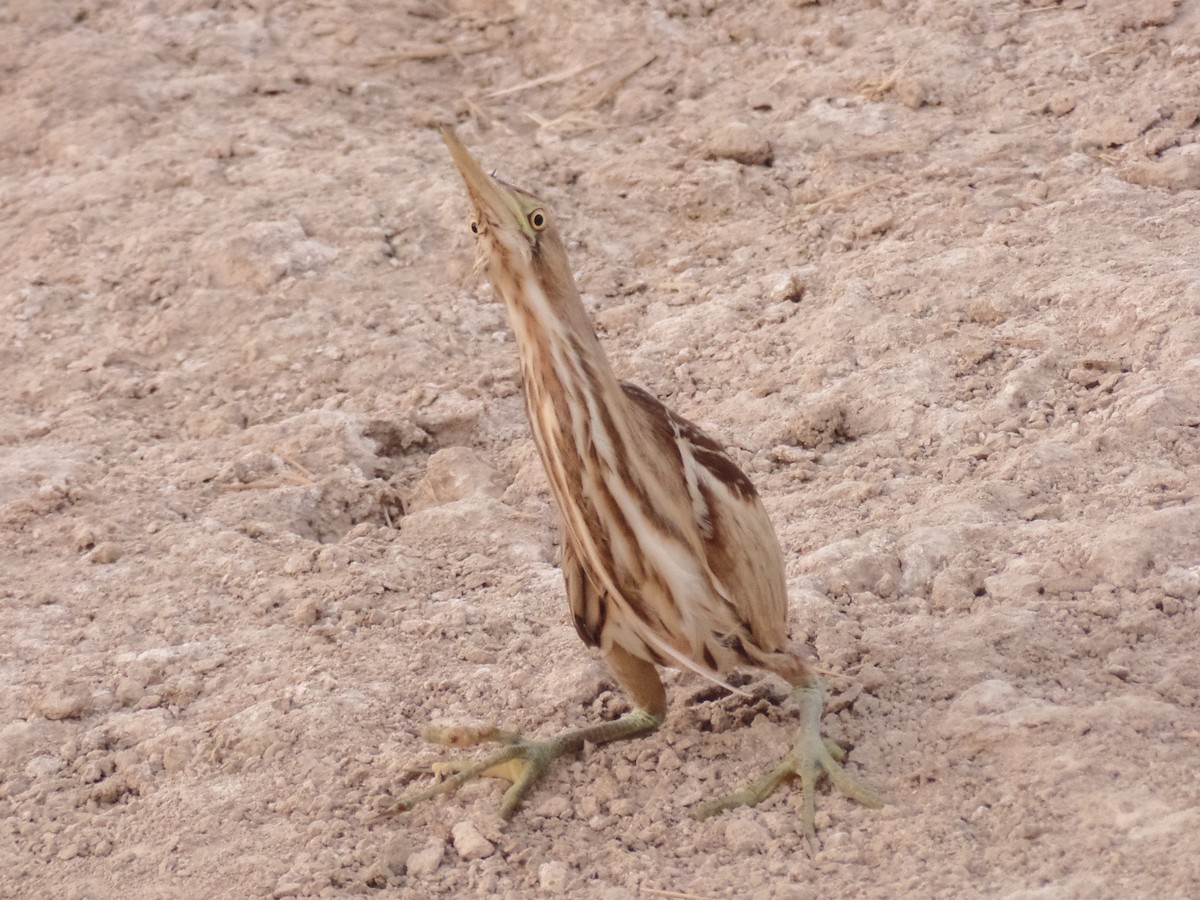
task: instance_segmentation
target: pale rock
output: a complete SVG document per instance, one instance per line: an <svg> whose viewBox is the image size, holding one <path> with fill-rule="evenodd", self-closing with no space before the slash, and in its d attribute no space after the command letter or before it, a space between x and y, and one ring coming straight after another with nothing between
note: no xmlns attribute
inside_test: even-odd
<svg viewBox="0 0 1200 900"><path fill-rule="evenodd" d="M96 546L89 556L91 562L97 564L110 564L116 562L121 558L123 551L121 547L118 543L110 541L105 541Z"/></svg>
<svg viewBox="0 0 1200 900"><path fill-rule="evenodd" d="M566 892L569 879L569 870L560 862L553 861L544 863L539 867L539 885L542 890L549 893L561 894Z"/></svg>
<svg viewBox="0 0 1200 900"><path fill-rule="evenodd" d="M730 159L744 165L770 166L773 161L773 149L769 140L756 129L745 123L732 122L718 128L708 137L705 148L705 156L709 159Z"/></svg>
<svg viewBox="0 0 1200 900"><path fill-rule="evenodd" d="M498 498L503 494L506 485L502 476L480 453L465 447L451 447L436 452L429 460L424 478L418 483L408 507L410 513L444 505L465 499L477 497Z"/></svg>
<svg viewBox="0 0 1200 900"><path fill-rule="evenodd" d="M91 691L85 685L77 684L51 687L35 698L32 704L36 712L51 720L59 720L81 718L91 710L94 699Z"/></svg>
<svg viewBox="0 0 1200 900"><path fill-rule="evenodd" d="M1180 0L1126 0L1126 2L1115 6L1114 9L1120 10L1118 18L1120 28L1129 29L1159 27L1169 24L1175 19Z"/></svg>
<svg viewBox="0 0 1200 900"><path fill-rule="evenodd" d="M1162 577L1161 582L1163 591L1172 597L1182 600L1195 600L1200 594L1200 566L1189 568L1174 566L1166 571Z"/></svg>
<svg viewBox="0 0 1200 900"><path fill-rule="evenodd" d="M385 843L380 855L380 865L389 873L394 876L398 876L406 872L409 860L414 855L412 845L404 835L395 835Z"/></svg>
<svg viewBox="0 0 1200 900"><path fill-rule="evenodd" d="M297 601L292 610L292 618L300 626L310 626L315 624L321 616L322 610L320 602L314 598L307 598Z"/></svg>
<svg viewBox="0 0 1200 900"><path fill-rule="evenodd" d="M725 831L726 844L733 853L740 855L745 855L764 852L770 841L770 836L765 827L752 819L733 819L727 825Z"/></svg>
<svg viewBox="0 0 1200 900"><path fill-rule="evenodd" d="M1170 566L1200 558L1200 507L1186 505L1139 513L1114 515L1090 543L1088 564L1104 580L1117 587L1133 588L1152 566L1164 564Z"/></svg>
<svg viewBox="0 0 1200 900"><path fill-rule="evenodd" d="M822 587L831 594L848 596L869 591L885 591L890 595L899 581L901 572L899 559L889 551L887 537L880 532L837 541L808 554L802 558L800 571L806 574L810 573L823 582Z"/></svg>
<svg viewBox="0 0 1200 900"><path fill-rule="evenodd" d="M562 795L555 795L545 799L533 810L534 814L547 818L570 818L572 810L570 801Z"/></svg>
<svg viewBox="0 0 1200 900"><path fill-rule="evenodd" d="M1136 162L1128 166L1122 173L1124 180L1136 185L1173 191L1184 191L1200 189L1200 153L1190 146L1181 150L1164 153L1161 158Z"/></svg>
<svg viewBox="0 0 1200 900"><path fill-rule="evenodd" d="M63 762L59 757L47 754L43 754L31 759L24 768L24 774L31 779L38 780L49 778L58 774L63 768Z"/></svg>
<svg viewBox="0 0 1200 900"><path fill-rule="evenodd" d="M975 596L976 585L970 573L955 567L942 569L932 580L929 597L932 607L936 609L952 609L969 607Z"/></svg>
<svg viewBox="0 0 1200 900"><path fill-rule="evenodd" d="M786 302L799 302L803 297L806 286L803 277L795 272L786 272L777 275L770 281L767 292L770 300L775 303Z"/></svg>
<svg viewBox="0 0 1200 900"><path fill-rule="evenodd" d="M452 830L453 843L456 851L462 859L467 860L481 859L491 856L495 850L494 845L483 836L473 823L464 821L455 825Z"/></svg>
<svg viewBox="0 0 1200 900"><path fill-rule="evenodd" d="M964 543L963 529L949 526L933 526L914 529L905 536L901 544L900 557L901 568L900 589L904 594L924 594L929 591L937 574L942 571L961 549Z"/></svg>
<svg viewBox="0 0 1200 900"><path fill-rule="evenodd" d="M430 875L440 866L444 853L444 843L438 839L422 850L410 854L405 861L405 868L408 875L414 877L424 877Z"/></svg>
<svg viewBox="0 0 1200 900"><path fill-rule="evenodd" d="M1035 599L1045 591L1039 576L1027 570L1022 560L1015 560L1004 572L984 578L984 587L988 595L998 600L1017 602L1025 602Z"/></svg>
<svg viewBox="0 0 1200 900"><path fill-rule="evenodd" d="M910 109L918 109L928 101L929 93L927 87L921 80L913 78L899 78L895 84L894 91L899 100Z"/></svg>
<svg viewBox="0 0 1200 900"><path fill-rule="evenodd" d="M438 438L439 442L445 445L458 445L467 443L474 431L483 412L483 404L479 400L467 398L455 390L440 394L413 416L413 422L421 430Z"/></svg>
<svg viewBox="0 0 1200 900"><path fill-rule="evenodd" d="M679 770L682 766L682 761L676 752L669 747L661 751L658 761L658 770L669 772Z"/></svg>

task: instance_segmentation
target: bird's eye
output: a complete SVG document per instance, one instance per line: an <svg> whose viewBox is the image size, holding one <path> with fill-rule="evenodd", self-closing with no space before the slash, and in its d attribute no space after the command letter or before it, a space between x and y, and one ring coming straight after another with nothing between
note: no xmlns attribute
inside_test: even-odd
<svg viewBox="0 0 1200 900"><path fill-rule="evenodd" d="M528 221L530 225L535 231L539 231L545 228L547 221L545 213L540 208L532 211L528 216Z"/></svg>
<svg viewBox="0 0 1200 900"><path fill-rule="evenodd" d="M475 235L479 234L481 229L478 221L472 220L470 224L470 228L471 232Z"/></svg>

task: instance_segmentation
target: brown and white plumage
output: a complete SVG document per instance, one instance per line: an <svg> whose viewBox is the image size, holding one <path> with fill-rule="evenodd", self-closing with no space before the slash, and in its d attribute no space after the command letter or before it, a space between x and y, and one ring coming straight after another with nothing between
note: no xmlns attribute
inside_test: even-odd
<svg viewBox="0 0 1200 900"><path fill-rule="evenodd" d="M804 830L811 840L813 832L813 789L818 771L825 771L843 791L866 803L878 802L874 794L842 770L823 745L819 732L821 688L801 656L790 649L786 627L787 601L783 559L774 530L753 484L713 439L639 387L619 382L601 347L578 294L561 237L551 215L537 197L487 175L448 129L442 134L466 186L474 212L471 227L496 294L504 301L518 344L525 404L533 437L561 516L563 531L562 565L572 615L582 640L598 648L638 708L616 721L573 731L546 742L527 741L504 731L487 733L509 746L430 791L401 802L402 806L451 789L476 774L517 763L516 781L501 809L507 815L553 758L589 742L602 743L654 729L666 714L665 692L654 666L675 665L723 684L722 675L738 667L767 668L796 687L804 722L795 748L767 778L732 800L710 804L708 812L760 799L791 773L805 780Z"/></svg>
<svg viewBox="0 0 1200 900"><path fill-rule="evenodd" d="M770 658L787 651L786 617L787 601L782 558L774 532L752 483L718 445L701 430L637 386L622 383L616 402L623 407L617 417L628 424L626 441L601 441L592 476L583 486L584 504L590 511L588 533L601 535L599 558L589 556L573 528L564 537L563 564L575 623L584 641L605 651L614 641L636 655L660 665L682 666L714 679L740 666L771 667ZM637 499L636 515L628 516L613 499L622 493Z"/></svg>

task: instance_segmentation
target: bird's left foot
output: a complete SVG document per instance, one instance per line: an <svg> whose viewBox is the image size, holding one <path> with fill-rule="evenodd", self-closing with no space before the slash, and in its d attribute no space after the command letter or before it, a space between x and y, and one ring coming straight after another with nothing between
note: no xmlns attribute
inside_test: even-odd
<svg viewBox="0 0 1200 900"><path fill-rule="evenodd" d="M698 805L692 814L699 819L704 819L730 808L756 805L772 793L782 782L798 777L801 781L804 799L802 826L811 852L816 849L815 820L816 783L824 773L841 793L865 806L877 808L885 804L883 797L867 784L845 770L840 763L846 754L840 747L821 739L820 720L823 709L823 691L818 685L795 689L794 695L801 702L802 724L793 747L774 768L739 792Z"/></svg>
<svg viewBox="0 0 1200 900"><path fill-rule="evenodd" d="M435 775L444 776L443 780L423 791L400 799L384 815L399 813L436 796L453 792L467 782L479 777L497 777L513 782L502 799L499 812L502 818L509 818L529 789L545 774L552 762L566 750L554 741L529 741L519 734L492 727L485 728L455 727L445 728L429 727L422 730L422 738L429 742L452 747L465 747L485 743L497 743L503 746L479 760L451 760L433 763L430 768Z"/></svg>
<svg viewBox="0 0 1200 900"><path fill-rule="evenodd" d="M641 709L635 709L616 720L567 732L546 740L530 740L517 733L493 727L480 728L460 727L423 729L422 736L425 740L446 746L462 747L485 743L497 743L503 746L479 760L456 760L433 764L432 771L447 778L428 789L400 799L382 813L384 817L407 811L417 804L441 794L450 793L477 777L500 777L512 782L501 800L499 814L504 820L511 817L527 793L546 773L554 761L563 755L579 751L587 743L599 744L630 737L653 730L661 723L663 717Z"/></svg>

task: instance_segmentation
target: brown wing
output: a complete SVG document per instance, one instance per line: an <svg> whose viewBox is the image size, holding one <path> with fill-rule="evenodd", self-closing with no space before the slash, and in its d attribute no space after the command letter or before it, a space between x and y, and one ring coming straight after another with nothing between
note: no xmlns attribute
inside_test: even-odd
<svg viewBox="0 0 1200 900"><path fill-rule="evenodd" d="M569 605L577 632L586 645L599 647L607 613L605 598L595 587L583 568L573 548L569 536L563 528L561 551L561 568L563 573Z"/></svg>
<svg viewBox="0 0 1200 900"><path fill-rule="evenodd" d="M693 423L676 414L651 395L635 385L622 384L626 396L641 414L664 454L675 457L682 486L691 498L694 524L699 533L709 569L724 589L725 598L755 646L745 648L746 656L755 657L754 648L772 654L787 648L787 596L783 560L776 535L752 482L718 444ZM747 636L728 636L745 642Z"/></svg>

